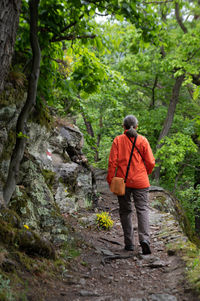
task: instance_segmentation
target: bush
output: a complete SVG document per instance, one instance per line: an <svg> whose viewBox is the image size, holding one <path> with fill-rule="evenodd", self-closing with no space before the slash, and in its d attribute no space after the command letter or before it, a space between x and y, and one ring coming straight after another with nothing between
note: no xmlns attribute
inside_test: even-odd
<svg viewBox="0 0 200 301"><path fill-rule="evenodd" d="M110 216L108 212L102 212L95 215L97 216L96 221L98 228L100 228L106 230L108 230L112 228L114 223Z"/></svg>

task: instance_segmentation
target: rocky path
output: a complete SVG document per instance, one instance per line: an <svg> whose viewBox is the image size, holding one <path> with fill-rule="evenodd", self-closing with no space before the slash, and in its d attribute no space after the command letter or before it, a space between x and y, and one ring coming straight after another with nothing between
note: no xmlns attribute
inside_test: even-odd
<svg viewBox="0 0 200 301"><path fill-rule="evenodd" d="M55 283L55 289L50 291L45 298L46 301L90 300L99 301L188 301L196 301L200 300L191 290L185 280L184 270L185 270L183 262L174 252L173 245L176 240L186 240L177 223L169 213L164 213L150 207L151 241L152 254L143 256L135 233L135 238L136 248L134 252L128 252L123 250L123 235L118 214L118 206L117 199L112 195L108 193L102 195L99 205L98 211L109 211L114 221L114 227L109 231L100 231L96 230L93 222L95 213L91 211L87 210L78 213L76 217L68 216L68 219L73 227L77 235L84 243L81 249L81 254L63 273L63 282ZM166 246L167 243L171 243L171 248L167 253ZM134 226L137 233L137 224L134 217Z"/></svg>

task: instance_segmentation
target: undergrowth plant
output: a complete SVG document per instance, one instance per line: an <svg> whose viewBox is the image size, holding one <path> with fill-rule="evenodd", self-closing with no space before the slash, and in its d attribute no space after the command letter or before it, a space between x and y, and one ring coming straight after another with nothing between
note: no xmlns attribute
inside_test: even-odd
<svg viewBox="0 0 200 301"><path fill-rule="evenodd" d="M10 281L9 279L5 279L0 273L0 300L3 301L13 301L15 300L11 291L10 286Z"/></svg>
<svg viewBox="0 0 200 301"><path fill-rule="evenodd" d="M188 188L188 189L181 192L179 192L181 202L187 216L189 220L193 230L195 231L195 216L199 216L200 212L200 186L199 184L195 190L193 187Z"/></svg>
<svg viewBox="0 0 200 301"><path fill-rule="evenodd" d="M102 213L97 213L96 215L96 219L97 227L104 230L110 230L113 226L114 223L110 216L108 212L100 212Z"/></svg>

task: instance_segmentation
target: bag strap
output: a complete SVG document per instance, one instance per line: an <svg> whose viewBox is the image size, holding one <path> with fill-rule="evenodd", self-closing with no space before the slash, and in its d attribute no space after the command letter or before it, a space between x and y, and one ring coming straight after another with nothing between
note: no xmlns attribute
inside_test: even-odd
<svg viewBox="0 0 200 301"><path fill-rule="evenodd" d="M145 161L141 154L141 153L137 146L135 146L135 147L140 155L142 159L144 164L145 164ZM129 140L130 140L133 145L134 142L130 139L131 138L127 136L129 135L126 135Z"/></svg>
<svg viewBox="0 0 200 301"><path fill-rule="evenodd" d="M132 142L133 144L131 151L131 152L128 164L125 178L124 182L126 183L126 182L128 175L129 170L132 157L135 145L137 137L136 135L134 142Z"/></svg>

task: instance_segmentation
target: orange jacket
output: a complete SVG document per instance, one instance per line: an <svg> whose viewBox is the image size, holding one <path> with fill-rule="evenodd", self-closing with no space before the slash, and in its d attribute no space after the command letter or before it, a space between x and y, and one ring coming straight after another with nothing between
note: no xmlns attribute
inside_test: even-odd
<svg viewBox="0 0 200 301"><path fill-rule="evenodd" d="M146 188L150 186L148 175L149 173L150 175L155 165L155 159L152 152L150 145L148 141L144 136L138 135L137 138L133 154L127 179L126 184L127 187L136 188L140 189L141 188ZM110 152L108 168L107 181L110 185L112 179L115 175L116 167L117 169L116 177L121 177L125 179L126 172L131 151L132 147L132 144L128 137L125 134L126 130L124 134L117 136L114 140ZM134 137L130 140L134 141Z"/></svg>

